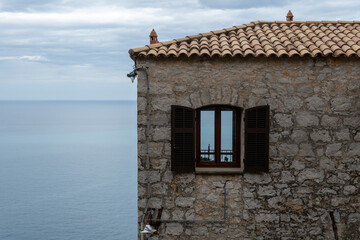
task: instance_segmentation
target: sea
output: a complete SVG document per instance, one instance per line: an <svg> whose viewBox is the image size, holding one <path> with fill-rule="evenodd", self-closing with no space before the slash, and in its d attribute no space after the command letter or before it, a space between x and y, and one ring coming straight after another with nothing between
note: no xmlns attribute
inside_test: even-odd
<svg viewBox="0 0 360 240"><path fill-rule="evenodd" d="M124 240L137 238L137 160L136 101L0 101L0 240Z"/></svg>

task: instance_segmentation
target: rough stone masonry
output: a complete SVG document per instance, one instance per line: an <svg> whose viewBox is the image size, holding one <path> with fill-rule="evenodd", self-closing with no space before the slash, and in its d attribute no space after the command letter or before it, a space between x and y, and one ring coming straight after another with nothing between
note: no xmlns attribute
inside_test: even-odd
<svg viewBox="0 0 360 240"><path fill-rule="evenodd" d="M359 58L303 57L281 58L272 57L222 58L183 58L137 58L137 66L145 66L149 68L150 91L150 154L151 208L163 209L161 219L221 219L223 215L223 186L227 188L227 218L225 223L162 223L155 234L149 239L321 239L360 239L360 62ZM211 104L229 104L246 108L266 104L270 104L270 172L265 174L214 175L173 173L170 169L171 147L170 111L173 104L196 108ZM146 87L145 73L139 71L138 86L138 214L140 223L146 202L147 173L145 169Z"/></svg>

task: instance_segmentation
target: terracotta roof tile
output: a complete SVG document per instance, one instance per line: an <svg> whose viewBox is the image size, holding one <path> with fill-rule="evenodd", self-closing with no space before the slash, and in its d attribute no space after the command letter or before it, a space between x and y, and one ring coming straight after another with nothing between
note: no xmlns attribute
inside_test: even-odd
<svg viewBox="0 0 360 240"><path fill-rule="evenodd" d="M211 58L212 56L221 55L221 53L218 49L214 49L216 50L211 51Z"/></svg>
<svg viewBox="0 0 360 240"><path fill-rule="evenodd" d="M158 56L162 55L165 56L166 55L166 51L164 49L160 49L158 52ZM186 50L185 49L185 51L186 51Z"/></svg>
<svg viewBox="0 0 360 240"><path fill-rule="evenodd" d="M208 49L204 48L200 50L200 54L201 56L206 55L210 56L210 51Z"/></svg>
<svg viewBox="0 0 360 240"><path fill-rule="evenodd" d="M199 34L164 42L147 45L144 47L130 49L129 52L132 58L139 56L187 56L189 57L193 55L198 56L260 56L297 56L295 55L305 56L309 55L314 57L319 55L339 57L340 56L353 56L360 57L360 21L277 21L273 22L267 21L257 21L251 23Z"/></svg>

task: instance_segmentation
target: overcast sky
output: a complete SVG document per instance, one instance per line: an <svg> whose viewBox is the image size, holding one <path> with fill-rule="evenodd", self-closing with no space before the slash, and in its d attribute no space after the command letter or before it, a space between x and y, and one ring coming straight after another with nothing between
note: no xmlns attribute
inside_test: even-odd
<svg viewBox="0 0 360 240"><path fill-rule="evenodd" d="M33 100L48 99L110 100L125 99L136 99L136 86L125 75L132 70L133 63L128 54L128 49L147 45L149 40L148 36L153 27L157 30L159 41L164 41L242 24L257 20L284 20L287 12L290 8L294 15L294 20L360 20L360 0L301 1L291 0L208 0L158 0L154 1L138 0L127 1L115 0L0 0L0 99L29 99Z"/></svg>

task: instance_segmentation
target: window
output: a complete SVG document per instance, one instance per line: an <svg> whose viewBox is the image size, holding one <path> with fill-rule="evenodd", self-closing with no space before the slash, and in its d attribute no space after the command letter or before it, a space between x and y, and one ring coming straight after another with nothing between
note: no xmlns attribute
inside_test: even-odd
<svg viewBox="0 0 360 240"><path fill-rule="evenodd" d="M238 107L223 105L211 105L194 110L190 108L179 106L172 106L172 114L171 123L172 127L171 136L172 141L171 146L171 170L179 172L190 172L195 170L195 167L227 167L240 168L243 163L245 171L252 172L268 171L269 131L269 106L261 106L245 110L244 133L241 132L242 118L242 109ZM245 153L241 154L241 144L244 144ZM241 143L241 137L243 133L245 142ZM244 155L244 159L240 158Z"/></svg>
<svg viewBox="0 0 360 240"><path fill-rule="evenodd" d="M196 167L240 167L240 134L241 108L223 105L217 105L215 106L208 106L196 110L196 133L195 137L196 141Z"/></svg>

